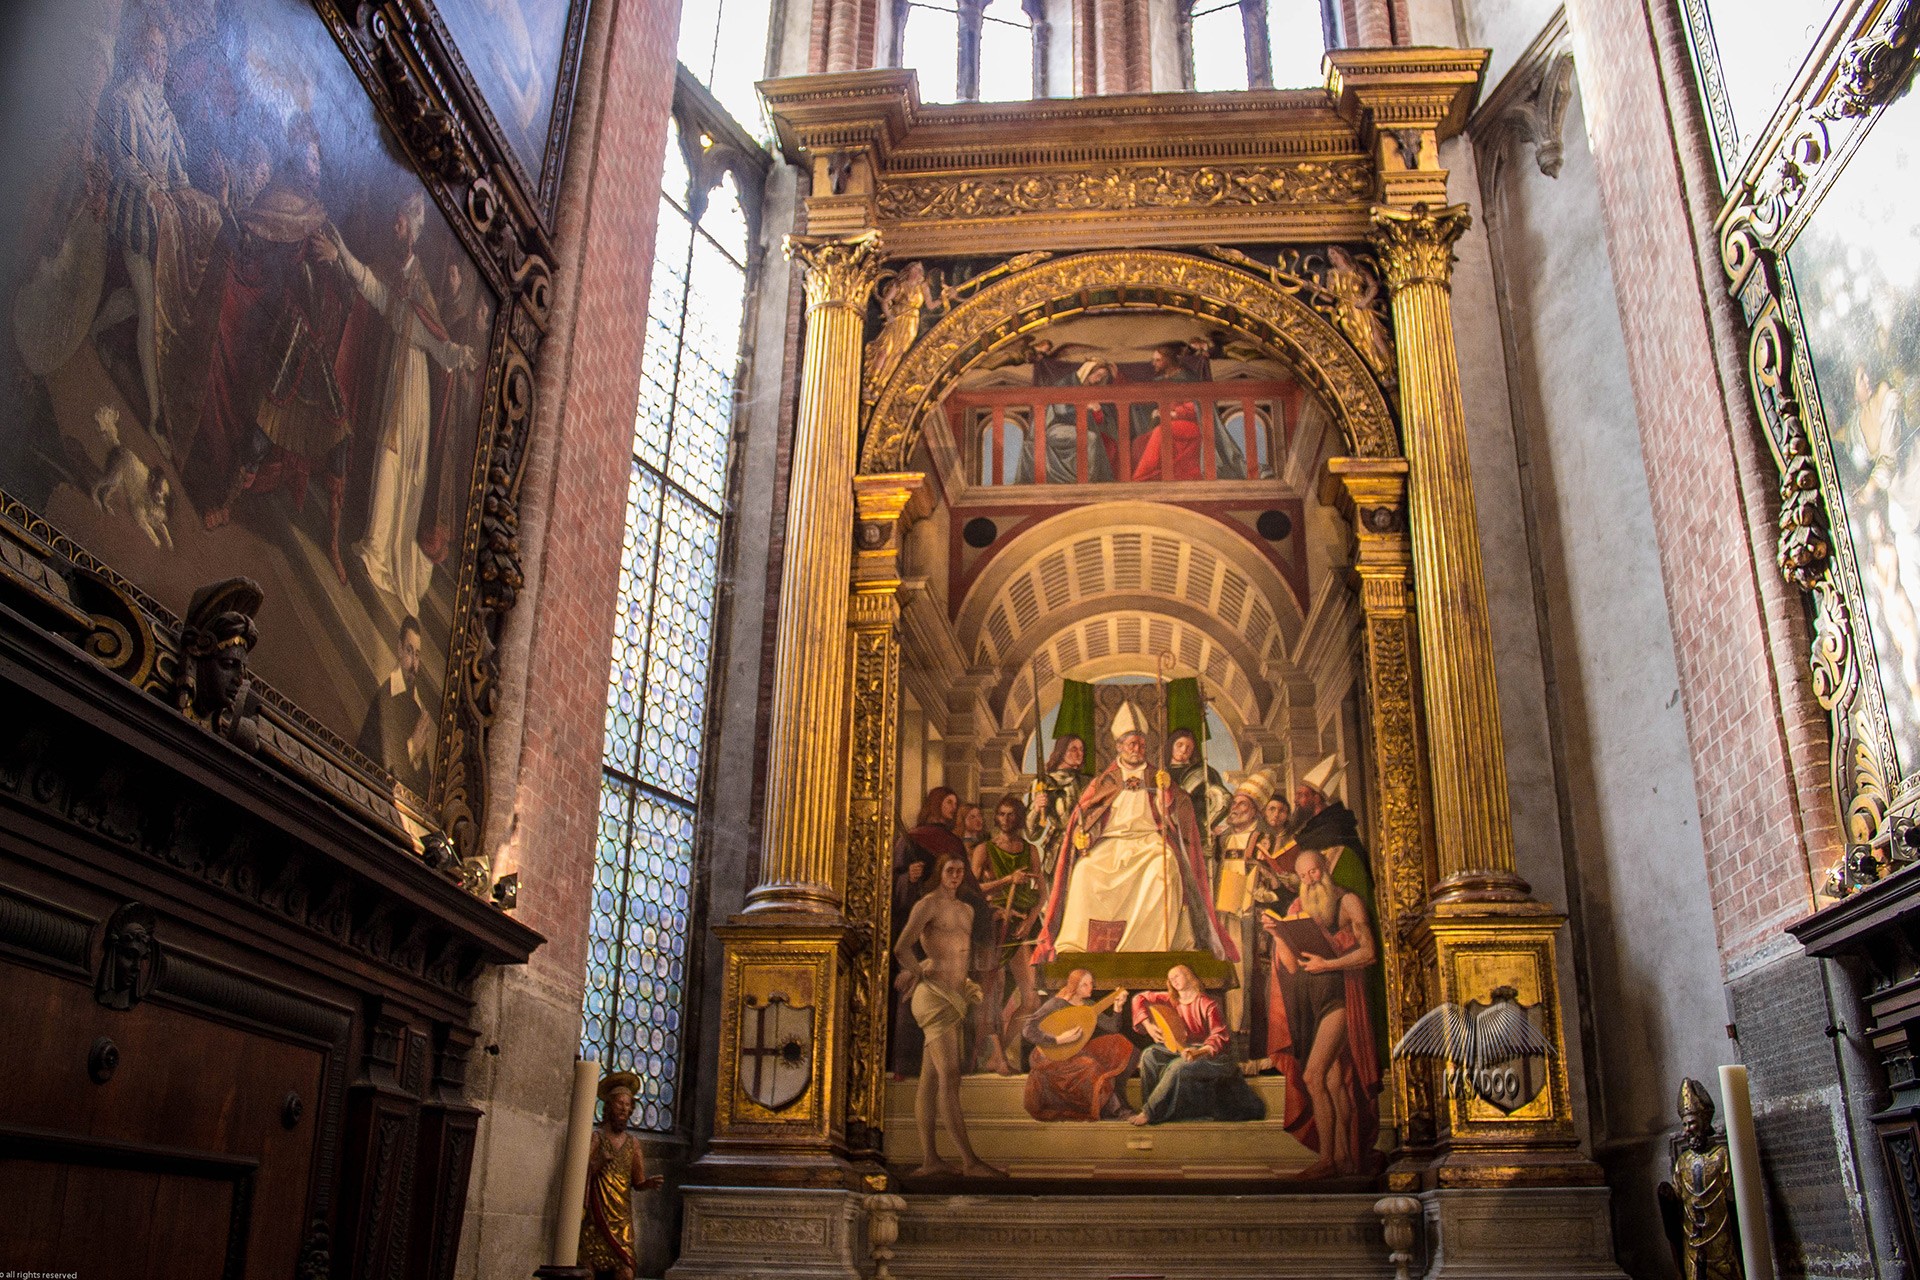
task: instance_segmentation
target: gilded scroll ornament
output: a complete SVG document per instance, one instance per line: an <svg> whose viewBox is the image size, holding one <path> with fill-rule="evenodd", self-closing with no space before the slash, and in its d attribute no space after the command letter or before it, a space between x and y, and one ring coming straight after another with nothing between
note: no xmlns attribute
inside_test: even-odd
<svg viewBox="0 0 1920 1280"><path fill-rule="evenodd" d="M1075 173L1005 175L989 177L933 176L891 180L880 187L876 203L882 221L997 217L1081 211L1125 211L1144 207L1174 209L1348 202L1365 199L1371 191L1372 175L1367 161L1357 159L1279 164L1130 168L1115 166Z"/></svg>
<svg viewBox="0 0 1920 1280"><path fill-rule="evenodd" d="M1430 283L1449 288L1454 244L1472 223L1465 204L1436 209L1421 203L1408 210L1377 205L1372 212L1373 228L1370 238L1390 288L1396 292L1413 284Z"/></svg>
<svg viewBox="0 0 1920 1280"><path fill-rule="evenodd" d="M878 279L884 259L884 252L878 231L869 231L850 238L790 235L784 241L787 257L801 261L806 268L805 287L809 310L830 306L844 307L863 312L868 296Z"/></svg>
<svg viewBox="0 0 1920 1280"><path fill-rule="evenodd" d="M1055 320L1119 305L1123 294L1131 306L1149 302L1163 309L1230 323L1275 350L1330 404L1338 407L1350 451L1366 457L1398 456L1399 438L1382 391L1367 364L1340 331L1308 305L1265 279L1217 262L1165 251L1129 251L1057 257L989 285L942 317L910 349L875 399L862 447L861 470L871 472L902 470L918 441L922 421L960 375L1003 345L1021 340L1020 331L1043 316Z"/></svg>
<svg viewBox="0 0 1920 1280"><path fill-rule="evenodd" d="M1369 256L1331 244L1323 252L1282 249L1271 266L1231 246L1208 245L1206 251L1218 259L1265 276L1278 290L1304 299L1335 325L1359 354L1382 385L1390 389L1397 384L1397 363L1382 281Z"/></svg>

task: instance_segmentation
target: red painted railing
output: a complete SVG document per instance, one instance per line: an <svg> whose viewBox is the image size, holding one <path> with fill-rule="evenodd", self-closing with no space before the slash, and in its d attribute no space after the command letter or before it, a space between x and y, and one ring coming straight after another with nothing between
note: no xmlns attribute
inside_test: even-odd
<svg viewBox="0 0 1920 1280"><path fill-rule="evenodd" d="M949 393L944 405L953 437L960 446L973 483L987 486L1148 481L1261 479L1272 476L1275 463L1296 430L1305 393L1298 383L1269 381L1188 382L1158 381L1099 385L1006 387ZM1171 432L1161 434L1156 466L1145 462L1143 475L1143 454L1154 445L1153 433L1161 423L1171 423L1184 405L1198 429L1198 468L1188 455L1177 468ZM1070 445L1071 479L1067 475Z"/></svg>

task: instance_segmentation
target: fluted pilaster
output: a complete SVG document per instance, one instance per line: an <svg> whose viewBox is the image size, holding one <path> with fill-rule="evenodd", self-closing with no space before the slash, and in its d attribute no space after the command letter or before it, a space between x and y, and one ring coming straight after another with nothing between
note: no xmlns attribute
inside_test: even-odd
<svg viewBox="0 0 1920 1280"><path fill-rule="evenodd" d="M870 231L850 239L791 236L786 249L806 266L807 323L791 465L774 670L762 880L748 896L747 912L796 911L838 914L844 893L845 855L838 834L846 787L844 733L847 714L848 619L863 326L866 303L883 259L878 235Z"/></svg>
<svg viewBox="0 0 1920 1280"><path fill-rule="evenodd" d="M1420 647L1440 881L1437 899L1523 897L1527 889L1515 874L1507 778L1479 536L1451 315L1452 246L1471 224L1465 205L1440 208L1416 205L1411 210L1375 207L1372 239L1390 289L1398 356Z"/></svg>

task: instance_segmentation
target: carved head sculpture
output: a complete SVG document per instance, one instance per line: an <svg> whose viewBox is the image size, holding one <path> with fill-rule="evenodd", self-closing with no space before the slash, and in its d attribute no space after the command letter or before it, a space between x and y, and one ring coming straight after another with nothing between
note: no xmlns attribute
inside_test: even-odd
<svg viewBox="0 0 1920 1280"><path fill-rule="evenodd" d="M610 1133L621 1133L626 1129L635 1105L635 1097L640 1084L639 1078L633 1072L615 1071L607 1074L600 1083L598 1093L604 1105L603 1116L605 1125Z"/></svg>
<svg viewBox="0 0 1920 1280"><path fill-rule="evenodd" d="M260 586L248 578L233 578L201 588L193 595L181 635L183 658L175 705L219 729L223 719L238 709L246 692L248 655L259 637L254 619L264 599Z"/></svg>
<svg viewBox="0 0 1920 1280"><path fill-rule="evenodd" d="M1681 1121L1681 1141L1684 1146L1695 1151L1703 1151L1713 1144L1716 1136L1713 1122L1715 1107L1705 1086L1698 1079L1686 1078L1681 1085L1678 1104Z"/></svg>
<svg viewBox="0 0 1920 1280"><path fill-rule="evenodd" d="M96 980L96 1000L105 1007L125 1011L146 997L157 979L160 963L160 947L156 934L157 918L152 909L138 902L128 902L119 907L109 919L103 936L101 954Z"/></svg>

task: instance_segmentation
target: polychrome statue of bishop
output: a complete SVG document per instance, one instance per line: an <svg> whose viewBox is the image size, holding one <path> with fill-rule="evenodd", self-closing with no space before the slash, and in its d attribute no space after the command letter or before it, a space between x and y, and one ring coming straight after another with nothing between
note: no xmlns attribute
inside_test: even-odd
<svg viewBox="0 0 1920 1280"><path fill-rule="evenodd" d="M1043 963L1072 952L1174 952L1208 951L1227 963L1238 959L1238 948L1222 929L1215 913L1203 846L1191 800L1164 769L1154 770L1146 759L1147 740L1128 705L1123 705L1112 724L1119 755L1085 789L1067 822L1047 904L1035 960Z"/></svg>

